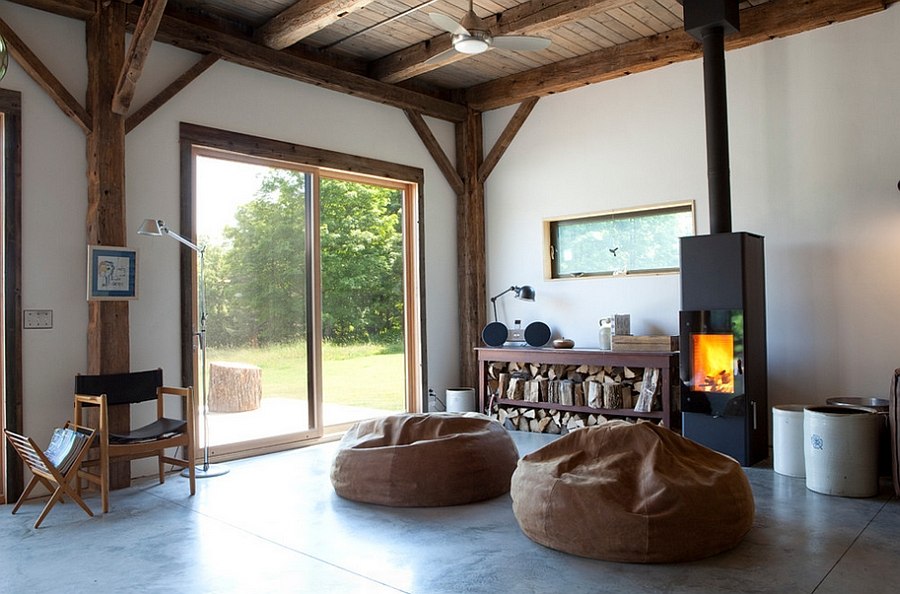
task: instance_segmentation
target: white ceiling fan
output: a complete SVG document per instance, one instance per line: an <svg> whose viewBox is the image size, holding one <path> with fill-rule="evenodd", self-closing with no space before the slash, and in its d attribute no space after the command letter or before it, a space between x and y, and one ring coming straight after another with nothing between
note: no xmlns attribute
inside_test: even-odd
<svg viewBox="0 0 900 594"><path fill-rule="evenodd" d="M514 35L506 35L492 36L480 17L476 15L473 9L473 0L469 0L469 10L459 22L441 13L429 13L431 20L439 27L452 34L452 48L427 60L427 64L445 60L448 54L460 53L472 55L482 53L494 48L504 49L516 51L536 51L549 47L551 40L536 36Z"/></svg>

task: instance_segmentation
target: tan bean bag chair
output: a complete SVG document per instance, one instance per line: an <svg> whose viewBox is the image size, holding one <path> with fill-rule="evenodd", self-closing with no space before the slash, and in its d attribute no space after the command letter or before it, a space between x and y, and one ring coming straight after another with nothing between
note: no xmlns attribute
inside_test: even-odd
<svg viewBox="0 0 900 594"><path fill-rule="evenodd" d="M464 504L496 497L509 491L511 477L516 467L518 452L512 439L500 424L481 415L466 415L447 413L403 414L357 423L348 430L341 442L331 470L331 480L337 495L351 500L397 507L426 507Z"/></svg>
<svg viewBox="0 0 900 594"><path fill-rule="evenodd" d="M511 491L514 513L524 534L542 545L576 555L611 561L648 563L687 561L708 557L736 546L752 526L755 507L751 489L745 474L737 462L653 423L630 424L624 421L612 421L599 426L577 430L522 458L513 477Z"/></svg>

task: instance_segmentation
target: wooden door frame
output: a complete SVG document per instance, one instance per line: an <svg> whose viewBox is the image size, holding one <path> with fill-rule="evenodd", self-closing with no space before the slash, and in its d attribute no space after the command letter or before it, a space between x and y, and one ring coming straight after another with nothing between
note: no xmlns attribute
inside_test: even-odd
<svg viewBox="0 0 900 594"><path fill-rule="evenodd" d="M3 245L2 252L5 280L3 296L4 320L4 339L0 348L4 369L4 384L2 426L21 434L24 426L23 413L22 343L21 260L22 247L21 223L21 93L0 88L0 111L4 115L3 138L4 177L3 198ZM17 500L24 487L24 477L22 463L10 445L7 443L5 465L0 462L0 475L5 480L0 494L10 501Z"/></svg>

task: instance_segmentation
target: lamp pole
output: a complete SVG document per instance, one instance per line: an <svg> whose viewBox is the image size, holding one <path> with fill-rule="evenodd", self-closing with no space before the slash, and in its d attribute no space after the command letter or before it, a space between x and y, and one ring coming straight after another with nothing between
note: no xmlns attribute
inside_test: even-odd
<svg viewBox="0 0 900 594"><path fill-rule="evenodd" d="M197 253L199 261L198 282L199 317L198 331L194 335L198 337L198 342L200 350L201 389L203 424L203 465L201 469L195 469L195 477L200 478L210 478L228 473L230 469L223 464L212 465L209 461L209 414L207 372L206 327L207 317L205 281L205 246L200 246L171 230L161 219L146 219L138 230L138 234L156 237L165 235L174 239ZM181 476L188 476L188 470L184 469Z"/></svg>

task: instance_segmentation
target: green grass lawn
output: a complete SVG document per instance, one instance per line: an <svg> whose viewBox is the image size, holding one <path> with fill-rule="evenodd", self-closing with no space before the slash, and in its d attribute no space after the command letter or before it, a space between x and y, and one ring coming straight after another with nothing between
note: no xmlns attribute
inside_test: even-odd
<svg viewBox="0 0 900 594"><path fill-rule="evenodd" d="M324 401L328 403L398 411L405 410L405 381L402 345L388 345L366 344L337 346L325 342L323 349L323 379ZM305 400L307 396L307 367L305 342L263 348L207 349L210 362L222 361L239 362L259 366L262 370L263 398L275 396L301 399Z"/></svg>

